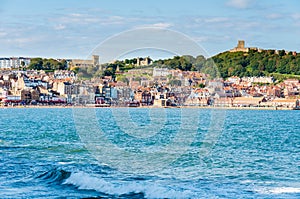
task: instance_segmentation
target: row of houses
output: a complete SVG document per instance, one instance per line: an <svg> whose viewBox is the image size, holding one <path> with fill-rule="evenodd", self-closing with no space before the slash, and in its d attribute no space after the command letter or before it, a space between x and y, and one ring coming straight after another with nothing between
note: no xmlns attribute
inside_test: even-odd
<svg viewBox="0 0 300 199"><path fill-rule="evenodd" d="M230 82L230 79L225 81L221 80L217 81L215 80L209 81L208 85L204 88L197 88L193 89L185 104L192 106L218 106L235 107L233 106L242 107L247 107L252 106L256 107L260 106L269 107L282 107L293 108L298 106L300 95L299 97L300 84L299 80L295 79L289 79L282 82L276 85L256 85L248 84L251 86L246 86L243 81L236 81Z"/></svg>
<svg viewBox="0 0 300 199"><path fill-rule="evenodd" d="M89 104L125 106L133 102L143 106L239 106L276 106L295 107L299 98L300 85L299 80L289 79L277 84L254 84L255 81L266 82L270 81L270 78L243 78L231 77L226 80L220 79L210 79L208 75L196 72L175 70L157 69L155 75L144 77L140 75L145 73L138 72L138 80L135 72L129 71L128 74L129 81L116 81L110 76L82 81L77 80L77 76L74 72L59 70L52 73L46 73L42 71L0 71L0 100L2 104L11 104L15 103L32 104ZM174 80L181 84L173 84Z"/></svg>
<svg viewBox="0 0 300 199"><path fill-rule="evenodd" d="M276 107L280 106L289 107L296 107L299 96L300 85L299 80L288 79L281 83L276 83L274 77L245 77L241 78L237 77L231 77L225 80L221 79L211 79L209 75L191 71L170 70L166 68L153 68L153 76L149 78L150 71L147 71L147 76L142 76L142 71L133 71L137 73L130 72L129 79L129 84L137 93L135 100L144 105L151 105L164 104L164 101L173 102L179 105L196 106L226 106L228 107L237 106L241 107L252 106L256 107L261 106ZM160 86L169 91L179 90L175 92L160 93L159 96L166 96L160 100L162 101L157 100L157 90ZM181 84L175 85L170 85L175 80ZM135 75L138 76L140 81L134 81ZM186 93L182 92L183 89L189 90Z"/></svg>
<svg viewBox="0 0 300 199"><path fill-rule="evenodd" d="M23 67L27 67L30 63L31 58L19 57L11 57L9 58L0 58L0 69L11 69Z"/></svg>
<svg viewBox="0 0 300 199"><path fill-rule="evenodd" d="M282 98L276 98L272 100L269 100L264 97L255 97L252 96L248 97L231 97L233 98L225 97L213 98L189 97L187 101L186 100L186 105L191 106L201 106L206 107L204 106L224 107L279 107L292 108L299 107L299 99L295 98L290 99Z"/></svg>
<svg viewBox="0 0 300 199"><path fill-rule="evenodd" d="M111 77L109 77L102 79L95 79L87 81L77 81L77 76L71 71L55 71L52 73L45 73L42 71L0 71L0 102L5 105L12 104L87 104L103 103L107 104L116 103L120 99L129 101L133 99L133 92L128 86L116 84Z"/></svg>

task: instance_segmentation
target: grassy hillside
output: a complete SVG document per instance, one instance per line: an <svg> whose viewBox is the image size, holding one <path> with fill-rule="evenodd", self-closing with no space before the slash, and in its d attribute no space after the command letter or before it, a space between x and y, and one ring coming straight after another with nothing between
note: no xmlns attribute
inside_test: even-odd
<svg viewBox="0 0 300 199"><path fill-rule="evenodd" d="M295 56L291 54L293 53L285 54L284 50L279 51L277 55L274 50L266 50L261 52L251 51L247 53L241 52L234 52L236 53L227 52L221 53L213 57L214 62L218 66L220 73L222 77L237 76L266 76L272 74L279 74L300 75L300 53Z"/></svg>
<svg viewBox="0 0 300 199"><path fill-rule="evenodd" d="M209 74L213 77L220 77L226 78L232 76L237 76L241 77L248 76L273 76L277 79L296 78L300 78L300 54L294 55L291 53L286 54L284 50L280 50L276 54L274 50L265 50L261 52L251 51L246 53L244 52L224 52L207 59L201 55L194 57L189 55L177 56L167 59L162 59L154 61L150 67L165 67L171 69L179 69L185 71L198 71ZM97 68L80 69L79 74L84 74L88 77L94 77L108 75L115 77L115 75L117 68L121 71L127 71L136 68L141 68L136 66L136 59L126 60L103 65L104 71L101 71Z"/></svg>

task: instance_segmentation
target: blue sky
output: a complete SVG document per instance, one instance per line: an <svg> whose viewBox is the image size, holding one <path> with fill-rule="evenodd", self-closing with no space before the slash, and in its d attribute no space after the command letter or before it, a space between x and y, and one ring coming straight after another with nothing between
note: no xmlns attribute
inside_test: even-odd
<svg viewBox="0 0 300 199"><path fill-rule="evenodd" d="M70 58L84 58L92 52L95 47L106 39L120 32L145 27L165 28L183 33L203 47L210 56L228 50L236 45L238 39L244 39L247 46L254 46L266 49L284 49L300 52L300 0L213 0L209 1L187 0L183 1L161 0L153 0L149 1L135 0L60 0L43 1L39 0L0 0L0 57L22 56L37 57Z"/></svg>

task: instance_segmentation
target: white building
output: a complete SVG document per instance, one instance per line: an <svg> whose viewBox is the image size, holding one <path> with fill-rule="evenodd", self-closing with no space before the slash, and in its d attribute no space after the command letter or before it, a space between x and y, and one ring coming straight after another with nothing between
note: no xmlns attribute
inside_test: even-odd
<svg viewBox="0 0 300 199"><path fill-rule="evenodd" d="M10 59L8 58L0 58L0 69L9 69L10 67Z"/></svg>
<svg viewBox="0 0 300 199"><path fill-rule="evenodd" d="M18 57L13 57L9 58L0 58L0 69L9 69L22 67L22 65L23 63L25 67L29 65L30 63L30 58Z"/></svg>
<svg viewBox="0 0 300 199"><path fill-rule="evenodd" d="M78 79L77 78L76 74L72 71L64 70L55 70L54 73L54 78L57 79L69 79L67 78L74 80Z"/></svg>
<svg viewBox="0 0 300 199"><path fill-rule="evenodd" d="M240 78L235 76L236 77L229 77L228 80L230 83L239 84L241 80Z"/></svg>
<svg viewBox="0 0 300 199"><path fill-rule="evenodd" d="M153 77L165 77L170 74L170 72L168 68L156 68L156 66L153 70Z"/></svg>
<svg viewBox="0 0 300 199"><path fill-rule="evenodd" d="M242 81L246 82L255 83L272 83L274 82L274 78L272 77L244 77L243 76Z"/></svg>

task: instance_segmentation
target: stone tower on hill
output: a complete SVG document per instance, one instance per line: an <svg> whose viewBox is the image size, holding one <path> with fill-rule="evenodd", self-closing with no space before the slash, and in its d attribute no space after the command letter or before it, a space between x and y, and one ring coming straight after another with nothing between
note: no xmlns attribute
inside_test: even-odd
<svg viewBox="0 0 300 199"><path fill-rule="evenodd" d="M261 50L256 47L247 47L246 49L245 45L245 41L243 40L238 40L238 43L236 47L230 50L230 52L249 52L249 50L259 51Z"/></svg>
<svg viewBox="0 0 300 199"><path fill-rule="evenodd" d="M244 49L245 49L245 41L243 40L239 40L238 43L237 48Z"/></svg>

